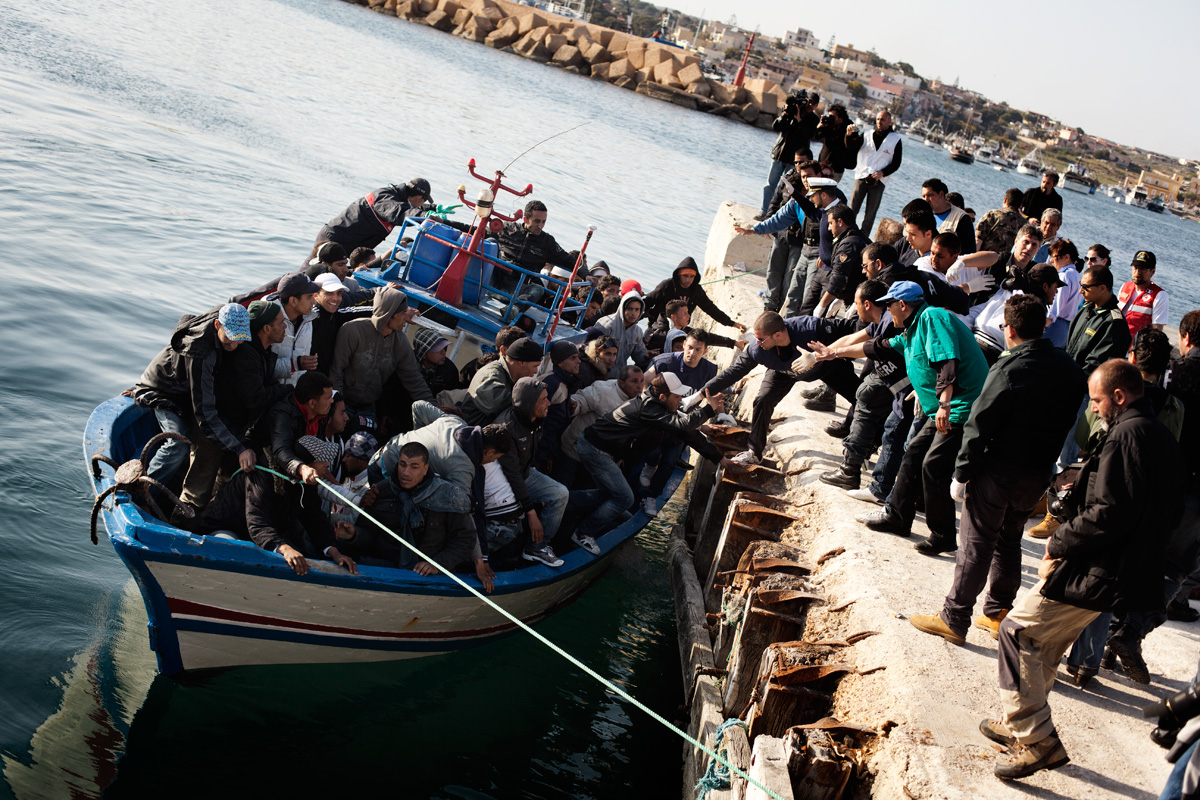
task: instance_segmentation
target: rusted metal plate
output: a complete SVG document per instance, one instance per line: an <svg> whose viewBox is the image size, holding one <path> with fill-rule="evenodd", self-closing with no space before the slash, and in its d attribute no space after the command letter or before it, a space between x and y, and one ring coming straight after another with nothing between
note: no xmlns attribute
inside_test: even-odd
<svg viewBox="0 0 1200 800"><path fill-rule="evenodd" d="M850 673L855 671L853 666L847 663L833 663L835 664L799 665L777 669L771 676L771 682L781 686L789 686L806 683L822 679L830 675Z"/></svg>

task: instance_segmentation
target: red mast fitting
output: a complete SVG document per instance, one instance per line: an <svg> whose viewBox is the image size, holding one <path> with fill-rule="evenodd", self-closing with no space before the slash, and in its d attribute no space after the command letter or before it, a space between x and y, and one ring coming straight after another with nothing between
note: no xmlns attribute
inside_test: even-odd
<svg viewBox="0 0 1200 800"><path fill-rule="evenodd" d="M474 210L476 215L467 247L457 252L439 281L435 296L438 300L457 306L462 304L464 284L468 266L472 258L476 257L487 227L499 232L501 221L515 221L522 218L523 212L519 209L511 216L506 216L492 210L497 191L502 190L519 197L526 196L534 190L532 184L528 184L524 190L518 191L502 184L504 173L498 170L494 172L495 178L489 179L479 174L475 169L476 163L473 158L468 161L468 170L471 176L487 184L480 192L475 203L465 197L466 187L461 185L458 190L459 201Z"/></svg>
<svg viewBox="0 0 1200 800"><path fill-rule="evenodd" d="M741 63L735 77L734 84L737 87L743 87L748 59L753 47L754 42L756 37L756 33L752 33L747 43Z"/></svg>

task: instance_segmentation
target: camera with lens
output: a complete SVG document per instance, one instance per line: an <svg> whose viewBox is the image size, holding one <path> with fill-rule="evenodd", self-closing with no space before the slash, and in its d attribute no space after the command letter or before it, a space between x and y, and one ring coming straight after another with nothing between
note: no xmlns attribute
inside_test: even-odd
<svg viewBox="0 0 1200 800"><path fill-rule="evenodd" d="M1068 522L1077 516L1079 512L1078 501L1074 493L1074 485L1054 491L1048 501L1047 510L1051 517L1061 523Z"/></svg>
<svg viewBox="0 0 1200 800"><path fill-rule="evenodd" d="M794 111L798 108L803 108L807 107L809 100L809 96L807 90L799 90L789 93L785 100L786 108L790 111Z"/></svg>

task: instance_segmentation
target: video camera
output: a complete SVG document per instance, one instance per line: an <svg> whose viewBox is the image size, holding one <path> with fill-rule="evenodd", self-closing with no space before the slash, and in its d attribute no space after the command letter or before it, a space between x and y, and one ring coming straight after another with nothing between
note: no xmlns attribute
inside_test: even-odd
<svg viewBox="0 0 1200 800"><path fill-rule="evenodd" d="M815 92L811 94L805 90L798 90L790 93L785 99L785 105L788 111L794 112L797 108L804 109L808 107L811 99L816 99L817 96Z"/></svg>

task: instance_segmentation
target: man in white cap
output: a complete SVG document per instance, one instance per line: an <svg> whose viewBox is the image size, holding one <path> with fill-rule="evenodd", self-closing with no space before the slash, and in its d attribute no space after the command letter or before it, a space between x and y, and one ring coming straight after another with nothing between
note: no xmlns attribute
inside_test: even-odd
<svg viewBox="0 0 1200 800"><path fill-rule="evenodd" d="M317 360L316 370L328 375L331 367L333 354L338 332L344 323L360 316L369 316L369 308L363 308L356 312L347 312L342 309L348 287L333 272L327 272L314 277L313 282L318 288L314 296L314 302L310 351Z"/></svg>

